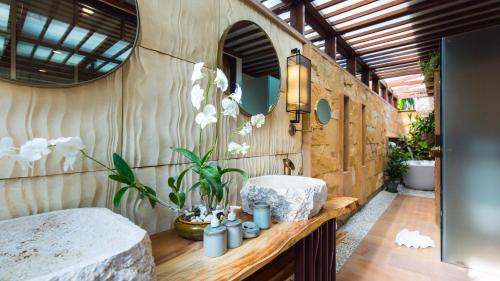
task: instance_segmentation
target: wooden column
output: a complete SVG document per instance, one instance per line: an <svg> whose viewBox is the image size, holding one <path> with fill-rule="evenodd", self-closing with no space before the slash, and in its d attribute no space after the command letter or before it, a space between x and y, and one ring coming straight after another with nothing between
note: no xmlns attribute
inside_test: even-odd
<svg viewBox="0 0 500 281"><path fill-rule="evenodd" d="M325 43L325 53L328 54L331 58L335 60L336 58L336 38L335 36L331 36L331 37L326 38Z"/></svg>
<svg viewBox="0 0 500 281"><path fill-rule="evenodd" d="M295 3L291 6L290 11L290 22L292 27L296 29L299 33L304 34L305 24L305 4L301 2L297 3Z"/></svg>
<svg viewBox="0 0 500 281"><path fill-rule="evenodd" d="M356 74L356 57L349 57L351 58L347 58L347 61L346 68L348 72L355 76Z"/></svg>
<svg viewBox="0 0 500 281"><path fill-rule="evenodd" d="M372 89L375 93L379 94L379 79L376 75L372 76Z"/></svg>
<svg viewBox="0 0 500 281"><path fill-rule="evenodd" d="M392 101L393 95L392 91L388 90L387 93L388 93L387 96L387 102L391 104L392 104Z"/></svg>
<svg viewBox="0 0 500 281"><path fill-rule="evenodd" d="M362 83L363 83L368 86L369 86L370 78L369 79L370 75L370 72L367 70L363 70L361 74L361 79Z"/></svg>
<svg viewBox="0 0 500 281"><path fill-rule="evenodd" d="M382 84L380 84L380 94L383 99L386 100L387 96L387 91L386 87Z"/></svg>

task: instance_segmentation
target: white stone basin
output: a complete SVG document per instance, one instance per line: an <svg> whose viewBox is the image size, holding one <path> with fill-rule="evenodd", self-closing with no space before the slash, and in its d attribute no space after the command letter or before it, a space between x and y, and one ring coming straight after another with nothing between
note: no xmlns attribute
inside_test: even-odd
<svg viewBox="0 0 500 281"><path fill-rule="evenodd" d="M317 214L325 203L327 195L327 184L322 180L308 177L277 175L268 175L249 179L247 184L243 187L240 193L241 194L243 210L248 213L253 214L253 203L263 201L271 205L271 214L273 219L283 221L292 221L305 220Z"/></svg>
<svg viewBox="0 0 500 281"><path fill-rule="evenodd" d="M78 208L58 211L13 219L0 222L0 281L34 280L155 280L154 261L152 255L150 239L145 230L140 228L127 219L104 208Z"/></svg>

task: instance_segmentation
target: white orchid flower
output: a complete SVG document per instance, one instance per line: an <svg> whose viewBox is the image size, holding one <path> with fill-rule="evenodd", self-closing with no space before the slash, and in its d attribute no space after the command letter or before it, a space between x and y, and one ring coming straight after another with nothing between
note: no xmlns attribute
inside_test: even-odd
<svg viewBox="0 0 500 281"><path fill-rule="evenodd" d="M81 150L85 148L85 146L81 141L80 137L70 137L66 138L59 138L55 140L48 142L55 146L56 151L60 153L65 157L64 166L64 171L73 170L73 166Z"/></svg>
<svg viewBox="0 0 500 281"><path fill-rule="evenodd" d="M203 72L202 74L203 65L204 67L204 62L198 62L200 63L196 63L194 66L191 78L191 80L193 84L197 81L203 78L204 76Z"/></svg>
<svg viewBox="0 0 500 281"><path fill-rule="evenodd" d="M244 136L251 134L252 130L252 127L251 122L248 122L244 124L242 128L238 131L238 134Z"/></svg>
<svg viewBox="0 0 500 281"><path fill-rule="evenodd" d="M238 114L239 114L239 106L237 102L227 97L222 100L223 115L226 116L228 115L231 116L236 119Z"/></svg>
<svg viewBox="0 0 500 281"><path fill-rule="evenodd" d="M195 84L192 89L191 92L191 101L194 107L198 110L200 110L201 103L204 99L204 89L200 89L202 88L197 84Z"/></svg>
<svg viewBox="0 0 500 281"><path fill-rule="evenodd" d="M216 76L214 81L217 87L224 92L225 91L227 90L228 86L228 81L226 76L223 72L223 71L217 68L216 72Z"/></svg>
<svg viewBox="0 0 500 281"><path fill-rule="evenodd" d="M256 128L261 128L265 123L265 116L262 114L258 114L251 117L251 123L252 125L258 127Z"/></svg>
<svg viewBox="0 0 500 281"><path fill-rule="evenodd" d="M208 124L217 122L217 118L215 117L216 113L216 109L213 105L209 104L207 104L204 108L202 112L198 113L195 119L196 123L200 125L202 129Z"/></svg>
<svg viewBox="0 0 500 281"><path fill-rule="evenodd" d="M44 155L48 155L51 151L49 147L49 143L46 139L42 138L34 138L34 139L27 142L20 147L20 156L25 159L32 162L35 161L40 160Z"/></svg>
<svg viewBox="0 0 500 281"><path fill-rule="evenodd" d="M0 158L4 157L5 156L10 156L15 154L15 150L13 146L13 139L9 137L2 137L4 138L0 139Z"/></svg>
<svg viewBox="0 0 500 281"><path fill-rule="evenodd" d="M242 92L242 91L239 85L237 83L236 86L235 92L230 95L230 98L237 102L239 104L241 104Z"/></svg>
<svg viewBox="0 0 500 281"><path fill-rule="evenodd" d="M250 147L245 143L242 145L239 144L234 142L230 142L228 145L228 152L233 155L240 154L244 155L247 154Z"/></svg>

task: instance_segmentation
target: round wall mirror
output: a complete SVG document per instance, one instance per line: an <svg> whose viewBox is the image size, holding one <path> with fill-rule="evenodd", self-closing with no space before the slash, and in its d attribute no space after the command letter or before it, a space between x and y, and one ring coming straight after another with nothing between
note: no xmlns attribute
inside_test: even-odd
<svg viewBox="0 0 500 281"><path fill-rule="evenodd" d="M322 124L323 125L325 125L330 121L332 112L331 113L331 108L329 102L325 99L320 99L317 103L315 111L318 122Z"/></svg>
<svg viewBox="0 0 500 281"><path fill-rule="evenodd" d="M279 100L280 92L280 68L277 54L269 38L262 28L250 21L242 21L235 24L228 30L223 38L222 59L222 69L228 78L231 92L234 91L236 83L242 88L242 102L240 106L242 112L247 115L266 114L270 113Z"/></svg>
<svg viewBox="0 0 500 281"><path fill-rule="evenodd" d="M138 18L136 0L46 0L42 1L26 0L0 0L0 78L33 85L50 86L68 86L98 79L117 69L130 55L135 45L138 31Z"/></svg>

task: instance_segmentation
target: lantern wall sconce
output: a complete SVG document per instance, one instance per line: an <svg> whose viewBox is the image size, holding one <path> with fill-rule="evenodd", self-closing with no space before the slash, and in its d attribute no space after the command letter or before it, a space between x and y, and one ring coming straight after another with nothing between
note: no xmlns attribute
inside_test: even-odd
<svg viewBox="0 0 500 281"><path fill-rule="evenodd" d="M300 50L296 48L292 50L292 56L287 58L287 86L286 111L291 112L295 114L295 119L290 120L289 133L292 137L297 131L295 124L300 123L300 115L302 114L311 112L311 61L300 53Z"/></svg>

